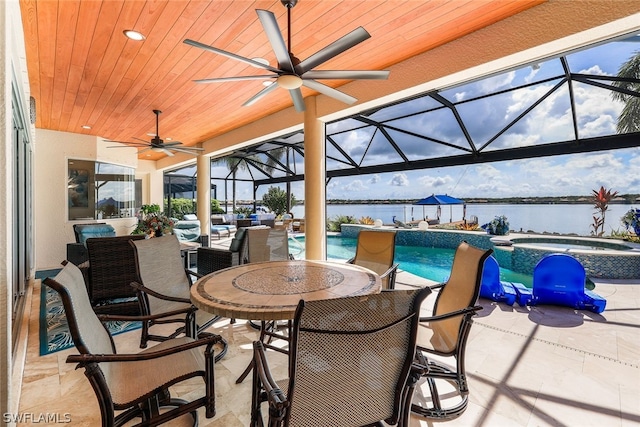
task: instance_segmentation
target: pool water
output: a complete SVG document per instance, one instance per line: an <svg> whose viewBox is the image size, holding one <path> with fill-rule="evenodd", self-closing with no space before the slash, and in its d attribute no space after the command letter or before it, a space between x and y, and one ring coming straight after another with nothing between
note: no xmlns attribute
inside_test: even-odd
<svg viewBox="0 0 640 427"><path fill-rule="evenodd" d="M395 262L399 264L400 269L421 277L438 282L443 282L449 277L453 261L455 250L451 249L410 246L396 246ZM345 238L338 236L327 236L327 259L340 260L346 260L355 256L357 242L356 238ZM516 282L521 283L530 288L532 284L532 277L506 269L501 268L500 276L502 281ZM304 259L304 237L290 238L290 251L296 259Z"/></svg>

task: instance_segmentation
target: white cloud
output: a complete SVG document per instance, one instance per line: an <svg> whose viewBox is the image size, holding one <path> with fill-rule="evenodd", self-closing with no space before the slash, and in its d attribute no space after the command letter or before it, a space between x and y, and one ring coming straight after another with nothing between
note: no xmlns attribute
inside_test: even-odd
<svg viewBox="0 0 640 427"><path fill-rule="evenodd" d="M344 190L350 192L362 192L368 189L368 187L359 179L357 179L343 187Z"/></svg>
<svg viewBox="0 0 640 427"><path fill-rule="evenodd" d="M409 181L406 174L404 173L398 173L393 175L393 176L389 182L390 185L395 186L407 186L409 185Z"/></svg>
<svg viewBox="0 0 640 427"><path fill-rule="evenodd" d="M375 184L379 182L380 182L381 178L380 175L376 174L369 179L369 183L371 184Z"/></svg>
<svg viewBox="0 0 640 427"><path fill-rule="evenodd" d="M454 94L454 96L455 102L459 102L465 99L466 93L467 92L458 92Z"/></svg>
<svg viewBox="0 0 640 427"><path fill-rule="evenodd" d="M609 74L607 73L601 69L599 65L595 65L585 70L580 70L579 73L582 74L592 74L605 76Z"/></svg>
<svg viewBox="0 0 640 427"><path fill-rule="evenodd" d="M474 169L478 176L484 179L495 179L500 177L500 172L494 165L490 164L483 164L475 166Z"/></svg>
<svg viewBox="0 0 640 427"><path fill-rule="evenodd" d="M510 86L516 76L515 71L511 71L506 73L485 79L480 82L480 86L485 93L495 92L499 90Z"/></svg>
<svg viewBox="0 0 640 427"><path fill-rule="evenodd" d="M453 184L453 180L450 175L438 176L434 176L426 175L418 178L417 181L420 187L434 190L434 191L439 188L445 188Z"/></svg>
<svg viewBox="0 0 640 427"><path fill-rule="evenodd" d="M569 159L565 165L565 166L570 168L585 169L608 168L622 168L623 164L619 158L612 152L608 152L606 153L586 154L578 155Z"/></svg>

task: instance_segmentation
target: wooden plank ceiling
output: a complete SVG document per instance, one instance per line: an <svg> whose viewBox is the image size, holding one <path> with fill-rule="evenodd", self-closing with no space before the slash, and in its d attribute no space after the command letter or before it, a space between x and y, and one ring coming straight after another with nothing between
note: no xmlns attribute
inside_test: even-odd
<svg viewBox="0 0 640 427"><path fill-rule="evenodd" d="M27 60L31 90L37 106L37 128L95 135L113 140L132 141L137 137L148 141L155 132L153 109L163 110L160 120L160 137L178 140L191 146L293 105L288 93L278 88L251 107L240 107L244 102L263 88L260 81L242 81L230 83L196 84L193 79L260 74L265 72L234 60L183 44L186 37L248 58L263 57L276 67L277 62L254 9L266 9L274 12L286 41L287 12L279 0L233 1L31 0L20 0L25 34ZM358 0L336 1L301 0L292 11L292 51L299 59L304 59L359 26L364 27L372 37L321 65L316 69L380 70L532 7L544 0L447 0L398 1ZM122 33L129 28L145 34L146 39L140 42L129 40ZM346 81L322 81L334 88ZM152 153L145 159L164 157L161 153ZM315 93L303 87L303 96Z"/></svg>

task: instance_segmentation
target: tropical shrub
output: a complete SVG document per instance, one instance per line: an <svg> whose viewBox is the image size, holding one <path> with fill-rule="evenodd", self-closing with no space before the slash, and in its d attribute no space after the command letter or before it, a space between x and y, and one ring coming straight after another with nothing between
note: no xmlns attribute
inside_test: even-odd
<svg viewBox="0 0 640 427"><path fill-rule="evenodd" d="M635 236L640 236L640 209L630 208L621 219L621 221L627 231L632 230L637 235Z"/></svg>
<svg viewBox="0 0 640 427"><path fill-rule="evenodd" d="M171 198L171 207L170 212L167 208L168 203L165 199L165 212L169 212L169 216L178 219L182 219L185 214L195 213L196 211L195 203L192 199L182 198Z"/></svg>
<svg viewBox="0 0 640 427"><path fill-rule="evenodd" d="M225 210L221 208L219 201L215 199L211 199L211 214L221 214L225 213Z"/></svg>
<svg viewBox="0 0 640 427"><path fill-rule="evenodd" d="M474 223L467 222L463 222L465 223L457 224L456 229L460 230L471 231L475 231L481 229L478 223L474 222Z"/></svg>
<svg viewBox="0 0 640 427"><path fill-rule="evenodd" d="M339 215L327 221L327 230L334 232L341 232L341 224L357 224L358 222L354 217L346 215Z"/></svg>
<svg viewBox="0 0 640 427"><path fill-rule="evenodd" d="M233 213L242 215L245 217L247 217L253 213L253 207L241 206L240 207L236 207L236 208Z"/></svg>
<svg viewBox="0 0 640 427"><path fill-rule="evenodd" d="M496 235L507 235L509 232L509 223L505 215L497 216L489 223L482 226L489 234Z"/></svg>
<svg viewBox="0 0 640 427"><path fill-rule="evenodd" d="M278 216L282 215L287 212L288 203L287 202L287 192L279 187L270 186L266 193L262 196L262 204ZM291 201L290 205L291 207L295 206L296 202L295 196L291 193Z"/></svg>
<svg viewBox="0 0 640 427"><path fill-rule="evenodd" d="M365 225L374 225L375 220L368 216L366 216L360 218L359 223Z"/></svg>

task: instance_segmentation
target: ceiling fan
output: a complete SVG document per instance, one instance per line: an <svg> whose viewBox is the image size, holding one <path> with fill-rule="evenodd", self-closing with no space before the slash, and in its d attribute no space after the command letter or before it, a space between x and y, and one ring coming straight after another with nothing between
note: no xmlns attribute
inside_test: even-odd
<svg viewBox="0 0 640 427"><path fill-rule="evenodd" d="M172 151L185 153L195 155L197 155L199 151L203 151L203 148L193 147L178 147L184 143L178 141L174 141L165 143L159 136L159 115L163 112L159 110L153 110L153 112L156 116L156 133L149 143L141 138L132 137L132 138L142 142L129 142L123 141L103 140L107 142L114 142L124 144L135 147L146 147L139 151L138 154L148 151L163 152L169 156L174 156ZM110 146L107 148L122 148L122 146Z"/></svg>
<svg viewBox="0 0 640 427"><path fill-rule="evenodd" d="M359 27L302 61L295 57L291 50L291 9L297 4L298 0L280 0L287 9L288 23L288 45L286 45L274 14L266 10L257 9L256 12L274 52L278 63L277 68L261 62L234 54L190 39L183 40L186 44L222 55L271 72L273 74L214 78L194 80L199 83L211 83L250 80L274 80L274 82L263 89L244 103L243 107L251 105L278 87L288 89L296 111L301 112L305 110L303 98L300 87L303 86L348 104L355 103L357 99L333 88L317 81L322 80L388 79L389 71L327 70L312 70L318 66L371 37L369 33L363 28Z"/></svg>

